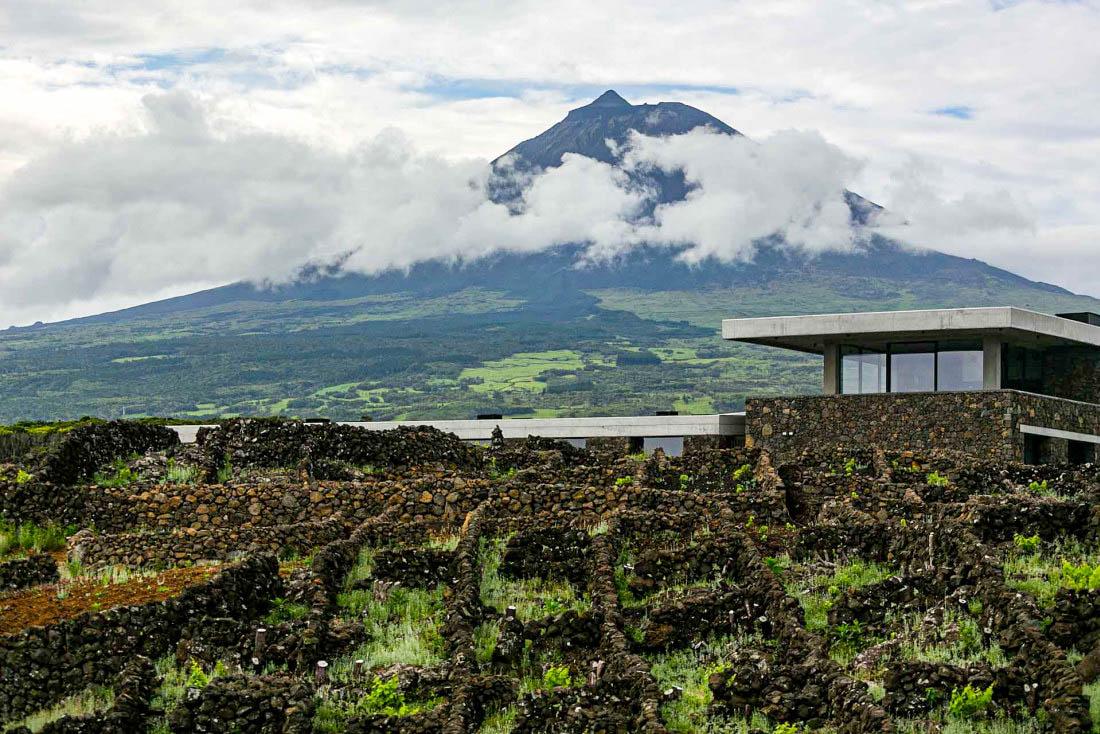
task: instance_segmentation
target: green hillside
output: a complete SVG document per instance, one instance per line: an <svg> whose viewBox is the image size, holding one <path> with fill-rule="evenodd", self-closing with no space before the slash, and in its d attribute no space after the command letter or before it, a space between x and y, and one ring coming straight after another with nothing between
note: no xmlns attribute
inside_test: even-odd
<svg viewBox="0 0 1100 734"><path fill-rule="evenodd" d="M747 395L816 392L820 360L811 356L724 342L717 336L721 318L730 316L947 306L1015 304L1047 311L1098 309L1095 299L995 279L966 285L831 275L791 276L747 286L693 290L647 290L621 287L580 290L549 305L506 292L476 286L430 297L414 291L336 300L241 301L109 322L73 322L0 333L0 421L69 418L89 414L105 417L149 415L207 418L215 416L275 414L353 419L368 414L374 418L467 417L486 411L538 416L650 413L660 408L700 413L740 409Z"/></svg>

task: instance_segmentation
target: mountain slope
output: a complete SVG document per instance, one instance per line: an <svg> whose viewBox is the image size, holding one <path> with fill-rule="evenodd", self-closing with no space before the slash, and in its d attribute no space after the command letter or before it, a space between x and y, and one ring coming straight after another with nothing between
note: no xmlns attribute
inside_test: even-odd
<svg viewBox="0 0 1100 734"><path fill-rule="evenodd" d="M693 412L737 409L750 394L816 391L817 359L723 342L716 335L721 318L729 316L975 305L1019 305L1047 311L1100 310L1099 301L1029 280L981 262L934 252L916 252L875 236L864 251L811 258L765 241L753 262L686 265L669 249L639 248L616 262L578 267L579 246L564 246L537 253L501 254L473 262L418 264L409 270L368 276L319 274L297 283L264 291L241 283L73 321L0 332L0 420L101 415L321 414L336 417L465 417L484 409L530 415L643 413L667 407ZM609 139L621 144L633 129L652 135L679 134L704 124L732 136L740 133L705 112L677 103L632 105L610 91L493 163L529 170L558 166L564 153L576 153L616 163ZM847 196L854 222L865 222L878 207L854 194ZM687 193L682 176L658 180L665 201ZM502 187L493 193L504 200L517 194Z"/></svg>

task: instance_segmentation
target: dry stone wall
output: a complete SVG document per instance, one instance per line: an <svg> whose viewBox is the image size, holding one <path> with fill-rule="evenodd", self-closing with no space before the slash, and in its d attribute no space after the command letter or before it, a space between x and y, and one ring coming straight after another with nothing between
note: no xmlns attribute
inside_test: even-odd
<svg viewBox="0 0 1100 734"><path fill-rule="evenodd" d="M216 472L227 460L235 466L281 467L307 465L320 460L344 462L360 466L394 467L417 465L444 465L469 469L480 467L481 457L478 451L454 436L429 427L402 427L389 431L375 431L339 424L311 424L285 419L233 419L216 428L201 428L196 439L205 456L208 470Z"/></svg>
<svg viewBox="0 0 1100 734"><path fill-rule="evenodd" d="M148 532L114 534L86 535L71 546L70 555L88 568L118 565L161 568L206 560L224 560L243 554L304 555L313 549L327 544L346 535L344 519L338 515L320 521L281 525L229 528L225 530L204 529L170 530L165 529Z"/></svg>
<svg viewBox="0 0 1100 734"><path fill-rule="evenodd" d="M85 487L63 502L22 486L0 494L7 507L40 514L76 512L104 523L73 538L71 549L89 564L160 565L242 554L247 560L165 602L111 609L0 638L0 720L12 721L96 683L111 682L125 699L103 714L56 722L53 732L107 731L111 725L143 732L152 724L151 688L117 681L140 656L226 666L229 672L187 694L161 722L174 731L308 732L315 708L345 708L340 731L463 734L480 731L494 711L511 710L514 732L594 731L666 734L679 692L659 684L663 654L695 661L713 700L693 717L692 726L756 711L779 723L857 734L892 732L892 716L929 716L927 690L994 683L996 712L1045 718L1054 731L1085 734L1091 726L1081 673L1064 656L1067 643L1096 641L1097 598L1093 592L1059 593L1052 610L1040 611L1034 597L1010 586L1001 565L1017 533L1095 544L1098 473L1093 469L1056 470L928 452L820 447L787 463L758 446L636 459L582 451L543 441L497 444L467 464L424 447L426 465L374 467L364 480L327 479L348 457L339 433L331 455L300 455L292 476L261 467L310 431L276 423L243 426L232 440L210 438L212 451L257 466L227 484L139 484L116 488ZM905 657L889 638L913 635L902 615L944 621L967 614L983 644L998 643L1006 656L999 664L933 666ZM799 596L836 568L853 563L889 565L891 575L858 588L819 589L831 599L827 619L812 619ZM395 680L402 696L431 704L406 717L364 709L376 680ZM375 655L391 628L417 636L416 663L400 657L358 667L355 658ZM837 647L852 630L883 639L860 653L884 656L878 668L843 663ZM310 561L277 562L268 552L317 548ZM887 696L876 702L862 674L874 670ZM554 686L543 678L553 665L567 669L567 684ZM1052 498L1029 491L1029 482L1046 479ZM526 595L557 589L546 603ZM393 644L381 652L404 655L406 645Z"/></svg>
<svg viewBox="0 0 1100 734"><path fill-rule="evenodd" d="M62 485L72 484L91 477L96 471L115 460L150 451L166 449L179 444L178 435L169 428L132 421L118 420L79 426L66 433L62 439L52 444L42 459L35 473L41 481Z"/></svg>
<svg viewBox="0 0 1100 734"><path fill-rule="evenodd" d="M57 561L51 556L46 554L34 554L27 557L0 563L0 592L51 583L58 579Z"/></svg>

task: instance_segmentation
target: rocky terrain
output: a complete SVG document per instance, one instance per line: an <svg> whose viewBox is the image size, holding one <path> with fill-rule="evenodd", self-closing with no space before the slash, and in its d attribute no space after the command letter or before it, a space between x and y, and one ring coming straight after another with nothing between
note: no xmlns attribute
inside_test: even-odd
<svg viewBox="0 0 1100 734"><path fill-rule="evenodd" d="M995 464L948 452L923 456L871 447L825 449L781 466L759 451L691 446L684 456L631 455L613 442L590 450L539 439L475 446L433 430L381 432L277 420L232 420L184 447L166 427L122 422L82 425L0 469L0 729L18 732L483 732L1091 732L1100 722L1100 470Z"/></svg>

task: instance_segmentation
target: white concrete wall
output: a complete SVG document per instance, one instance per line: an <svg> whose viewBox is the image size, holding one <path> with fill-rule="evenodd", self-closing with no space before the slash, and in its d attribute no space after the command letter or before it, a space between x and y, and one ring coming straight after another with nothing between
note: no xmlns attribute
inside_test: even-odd
<svg viewBox="0 0 1100 734"><path fill-rule="evenodd" d="M500 427L505 438L525 438L531 435L559 439L581 439L607 437L634 437L643 438L705 436L728 436L745 435L745 418L744 413L699 415L562 418L544 419L386 421L368 422L341 422L342 425L349 425L371 430L389 430L402 426L431 426L443 431L453 433L463 440L488 440L496 426ZM171 426L179 435L183 443L194 443L199 425Z"/></svg>

